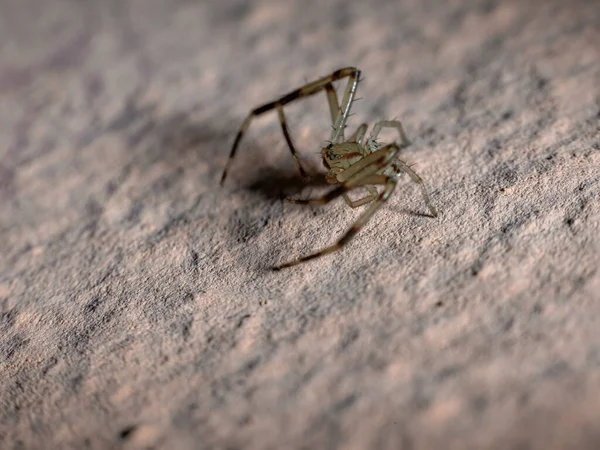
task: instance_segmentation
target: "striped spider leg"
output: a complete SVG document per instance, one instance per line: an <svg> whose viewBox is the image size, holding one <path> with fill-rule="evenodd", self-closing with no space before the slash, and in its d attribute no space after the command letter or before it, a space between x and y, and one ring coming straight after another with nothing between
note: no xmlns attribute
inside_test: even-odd
<svg viewBox="0 0 600 450"><path fill-rule="evenodd" d="M255 108L251 110L243 122L236 136L225 168L219 184L223 185L228 172L238 148L240 141L250 124L253 118L276 108L285 139L302 177L307 179L307 174L299 160L286 123L283 106L297 99L313 95L323 90L326 90L333 126L330 141L334 143L344 139L343 132L357 88L361 71L353 67L347 67L338 70L329 75L307 84L283 96L276 100ZM338 105L338 98L332 83L343 78L348 78L348 80L341 105Z"/></svg>

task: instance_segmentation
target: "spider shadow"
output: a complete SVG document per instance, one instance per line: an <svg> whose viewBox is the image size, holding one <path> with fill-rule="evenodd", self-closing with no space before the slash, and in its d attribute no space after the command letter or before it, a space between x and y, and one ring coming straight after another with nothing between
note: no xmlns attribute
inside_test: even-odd
<svg viewBox="0 0 600 450"><path fill-rule="evenodd" d="M211 172L217 171L222 165L219 160L226 154L226 149L221 152L215 146L226 147L225 143L231 139L231 131L214 127L211 123L193 122L186 118L184 114L178 113L165 119L162 123L149 122L147 126L142 128L136 133L129 134L127 142L130 146L134 146L143 139L146 143L146 157L152 162L162 162L172 167L181 167L181 161L185 161L187 169L193 170L193 166L197 163L208 164Z"/></svg>
<svg viewBox="0 0 600 450"><path fill-rule="evenodd" d="M279 172L273 169L261 172L260 176L254 177L244 188L263 197L270 199L282 199L288 196L298 194L308 187L321 188L328 185L325 174L312 172L309 179L305 179L296 172Z"/></svg>
<svg viewBox="0 0 600 450"><path fill-rule="evenodd" d="M275 204L282 205L288 196L300 196L304 197L309 195L300 195L308 188L323 188L329 185L326 180L325 174L314 174L312 171L310 179L305 179L296 171L289 170L279 171L275 169L268 169L256 174L247 182L232 192L233 196L241 191L256 197L234 212L228 221L227 229L229 233L229 239L234 242L246 242L260 235L271 220L285 220L284 213L284 208ZM273 272L275 260L267 262L263 257L247 259L242 257L238 262L248 270L264 274ZM267 219L256 211L264 208L271 211L271 215ZM285 249L283 247L281 252L275 251L274 256L276 260L280 259L280 253L286 255ZM283 236L283 242L290 242L292 238ZM274 208L269 207L266 203L272 204ZM262 205L256 207L257 203Z"/></svg>
<svg viewBox="0 0 600 450"><path fill-rule="evenodd" d="M93 127L81 136L79 144L84 147L103 134L116 134L122 141L124 150L126 149L128 156L134 155L133 165L149 167L159 162L170 168L180 168L184 165L192 171L196 163L208 164L211 170L221 166L221 156L225 157L227 144L232 138L234 131L229 127L215 125L202 119L204 115L200 104L165 115L160 113L161 105L157 102L144 101L145 87L141 86L124 100L124 106L109 122L101 126ZM223 124L227 124L228 120L223 120Z"/></svg>

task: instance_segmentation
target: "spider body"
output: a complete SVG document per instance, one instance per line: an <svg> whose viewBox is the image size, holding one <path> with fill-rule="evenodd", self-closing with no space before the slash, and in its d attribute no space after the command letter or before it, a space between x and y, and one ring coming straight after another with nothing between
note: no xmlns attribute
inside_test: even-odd
<svg viewBox="0 0 600 450"><path fill-rule="evenodd" d="M254 117L276 108L285 139L302 176L306 178L307 175L298 158L287 126L282 106L299 98L315 94L324 90L328 99L332 123L332 130L329 144L321 149L323 163L328 172L326 178L328 183L339 185L322 197L314 199L287 199L296 204L325 204L341 195L351 208L369 204L369 206L348 231L333 245L318 252L278 266L274 270L290 267L335 251L348 242L389 197L395 188L398 176L405 173L420 186L423 198L433 218L438 214L431 203L422 179L402 160L398 156L399 152L410 144L399 121L383 121L377 122L368 138L364 141L368 124L361 124L347 140L344 136L344 131L359 81L360 71L352 67L347 67L336 71L289 93L276 100L253 109L244 120L237 135L221 179L222 185L242 137ZM376 140L382 128L392 128L397 130L399 138L388 144L382 145ZM341 103L338 104L337 95L332 83L343 78L349 78ZM368 196L352 201L347 192L361 186L368 191ZM376 186L385 186L380 193Z"/></svg>

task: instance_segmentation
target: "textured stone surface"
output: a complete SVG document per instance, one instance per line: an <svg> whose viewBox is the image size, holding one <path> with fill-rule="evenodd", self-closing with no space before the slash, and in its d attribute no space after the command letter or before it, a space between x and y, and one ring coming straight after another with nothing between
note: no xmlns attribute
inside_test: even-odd
<svg viewBox="0 0 600 450"><path fill-rule="evenodd" d="M303 448L516 448L525 449L600 448L600 377L600 4L596 1L339 1L253 2L5 0L0 3L0 436L3 448ZM390 201L348 246L334 254L276 274L265 268L331 244L359 214L339 201L318 209L283 203L280 194L317 195L323 188L300 186L274 114L253 123L223 190L217 184L234 135L248 109L347 64L360 67L365 76L350 124L399 117L414 143L404 155L427 182L441 217L430 220L414 186L404 179ZM329 132L325 95L289 107L289 123L298 148L313 169L319 167L317 151Z"/></svg>

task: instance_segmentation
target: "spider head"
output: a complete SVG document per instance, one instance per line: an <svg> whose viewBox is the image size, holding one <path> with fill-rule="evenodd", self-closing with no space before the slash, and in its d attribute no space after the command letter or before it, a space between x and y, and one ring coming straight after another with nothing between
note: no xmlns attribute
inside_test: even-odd
<svg viewBox="0 0 600 450"><path fill-rule="evenodd" d="M337 144L329 143L326 147L322 148L321 153L325 166L329 168L346 168L363 158L359 144L352 142L343 142Z"/></svg>

